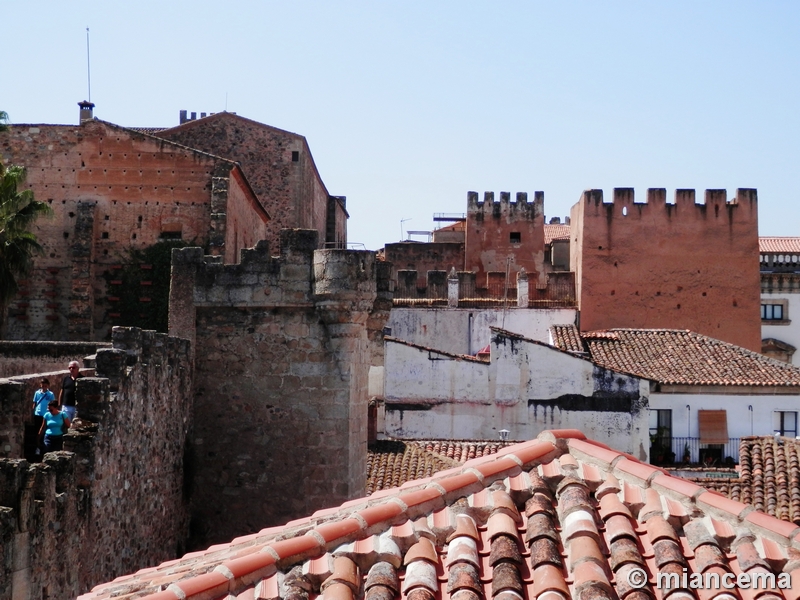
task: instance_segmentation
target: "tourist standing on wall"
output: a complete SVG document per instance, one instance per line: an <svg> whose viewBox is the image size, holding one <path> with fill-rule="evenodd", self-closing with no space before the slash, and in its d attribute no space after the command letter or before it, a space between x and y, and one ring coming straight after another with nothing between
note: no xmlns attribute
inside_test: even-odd
<svg viewBox="0 0 800 600"><path fill-rule="evenodd" d="M68 366L69 374L64 377L59 395L58 402L59 406L62 407L66 417L70 420L74 419L76 415L76 387L77 379L83 376L79 373L79 363L76 361L71 361Z"/></svg>
<svg viewBox="0 0 800 600"><path fill-rule="evenodd" d="M57 401L53 400L48 404L48 412L44 415L42 424L39 431L39 439L43 439L43 443L45 452L51 452L63 449L63 436L71 425L71 421L64 413L59 410L59 406Z"/></svg>
<svg viewBox="0 0 800 600"><path fill-rule="evenodd" d="M42 378L40 382L40 389L36 391L33 400L33 409L34 423L36 431L40 431L44 417L48 412L48 406L51 402L55 401L55 397L53 393L49 388L49 380L46 378Z"/></svg>

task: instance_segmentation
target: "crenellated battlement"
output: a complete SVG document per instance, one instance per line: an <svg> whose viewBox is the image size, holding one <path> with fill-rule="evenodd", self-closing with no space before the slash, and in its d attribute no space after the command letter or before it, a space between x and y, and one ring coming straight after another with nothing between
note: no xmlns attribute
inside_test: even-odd
<svg viewBox="0 0 800 600"><path fill-rule="evenodd" d="M488 215L494 218L531 219L544 214L544 192L540 191L534 192L534 199L529 201L527 192L516 192L515 201L512 202L510 192L500 192L499 201L495 201L495 192L484 192L484 198L480 202L478 193L470 190L467 194L467 212L468 218L483 218Z"/></svg>
<svg viewBox="0 0 800 600"><path fill-rule="evenodd" d="M656 211L662 211L678 216L685 214L689 207L695 207L697 214L705 212L710 207L714 207L716 214L722 206L731 209L738 207L746 207L754 212L757 208L757 190L750 188L738 188L733 198L728 199L726 189L705 189L701 203L695 189L675 189L672 202L667 202L667 190L663 188L648 188L644 200L638 202L633 188L614 188L612 199L607 202L602 189L591 189L584 191L579 202L587 208L604 208L607 214L626 216L644 215Z"/></svg>
<svg viewBox="0 0 800 600"><path fill-rule="evenodd" d="M615 188L609 202L600 189L586 190L571 211L570 240L570 266L575 275L581 315L580 326L585 331L618 327L663 328L685 328L760 352L758 234L757 190L739 187L730 199L726 189L675 189L671 197L665 188L651 188L638 198L633 188Z"/></svg>

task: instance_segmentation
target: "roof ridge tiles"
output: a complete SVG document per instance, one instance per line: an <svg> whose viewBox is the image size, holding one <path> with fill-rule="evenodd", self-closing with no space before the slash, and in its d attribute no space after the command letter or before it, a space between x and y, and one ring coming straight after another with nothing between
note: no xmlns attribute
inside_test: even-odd
<svg viewBox="0 0 800 600"><path fill-rule="evenodd" d="M309 580L315 594L323 579L330 582L326 588L347 587L350 599L375 565L381 563L394 587L375 582L368 600L394 596L402 581L402 596L414 599L493 597L498 600L534 593L555 592L564 599L591 589L629 600L637 596L625 584L631 569L642 568L652 576L656 568L678 573L686 564L699 571L765 569L794 569L800 561L800 528L744 506L588 439L574 430L555 430L503 450L503 454L485 455L456 468L377 495L361 498L254 536L244 536L241 543L216 546L187 560L172 561L170 569L153 568L124 579L126 594L146 595L150 581L171 587L147 598L161 600L240 597L247 586L275 586L287 570L319 557L341 557L358 570L359 576L333 578L333 571L301 569L317 574ZM107 583L94 589L105 598L115 587ZM412 565L399 574L388 559ZM445 550L445 539L464 547ZM591 483L581 478L590 464ZM464 525L469 521L474 526L465 538ZM733 547L742 556L724 556ZM651 594L652 578L642 591ZM412 548L427 550L415 558Z"/></svg>

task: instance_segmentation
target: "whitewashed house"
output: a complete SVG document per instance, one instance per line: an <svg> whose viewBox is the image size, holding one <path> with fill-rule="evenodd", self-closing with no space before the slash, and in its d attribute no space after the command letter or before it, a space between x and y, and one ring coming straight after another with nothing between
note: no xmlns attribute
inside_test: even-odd
<svg viewBox="0 0 800 600"><path fill-rule="evenodd" d="M389 337L385 341L385 372L382 384L383 414L378 415L378 428L385 436L406 439L456 439L489 440L498 439L504 430L511 440L531 439L546 429L579 429L596 439L646 460L649 447L648 428L648 396L651 383L642 378L597 365L590 360L514 333L492 327L489 357L483 358L452 353Z"/></svg>

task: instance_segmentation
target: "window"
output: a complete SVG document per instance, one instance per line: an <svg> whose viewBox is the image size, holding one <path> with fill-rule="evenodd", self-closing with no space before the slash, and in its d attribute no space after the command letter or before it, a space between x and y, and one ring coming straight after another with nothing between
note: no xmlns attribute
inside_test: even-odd
<svg viewBox="0 0 800 600"><path fill-rule="evenodd" d="M159 239L164 240L177 240L182 239L182 231L162 231L160 234Z"/></svg>
<svg viewBox="0 0 800 600"><path fill-rule="evenodd" d="M663 464L674 463L675 455L672 449L672 411L668 409L650 409L649 414L650 459L652 464Z"/></svg>
<svg viewBox="0 0 800 600"><path fill-rule="evenodd" d="M299 151L292 151L292 162L298 162L299 160Z"/></svg>
<svg viewBox="0 0 800 600"><path fill-rule="evenodd" d="M517 244L521 243L521 232L510 232L510 236L509 241L513 244Z"/></svg>
<svg viewBox="0 0 800 600"><path fill-rule="evenodd" d="M649 427L651 436L656 435L662 437L671 437L672 419L672 410L655 409L651 409L649 419L650 423Z"/></svg>
<svg viewBox="0 0 800 600"><path fill-rule="evenodd" d="M774 301L761 304L761 317L762 321L787 321L788 319L786 301Z"/></svg>
<svg viewBox="0 0 800 600"><path fill-rule="evenodd" d="M773 414L774 434L787 437L797 437L797 411L775 411Z"/></svg>

